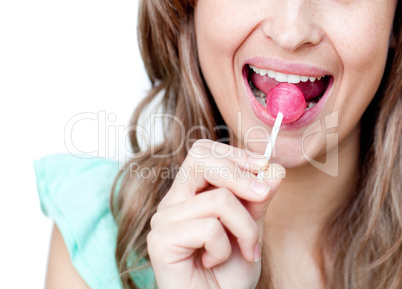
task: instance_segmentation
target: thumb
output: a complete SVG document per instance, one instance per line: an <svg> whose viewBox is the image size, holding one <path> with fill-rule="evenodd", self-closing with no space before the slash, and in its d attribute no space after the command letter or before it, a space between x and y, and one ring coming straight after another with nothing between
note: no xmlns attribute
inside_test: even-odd
<svg viewBox="0 0 402 289"><path fill-rule="evenodd" d="M268 206L271 201L279 188L282 182L286 175L286 171L285 168L278 164L274 163L270 163L267 169L265 170L264 177L261 181L269 185L270 190L269 191L265 198L257 202L253 202L247 201L244 205L249 212L253 219L257 221L257 223L263 222L265 217Z"/></svg>

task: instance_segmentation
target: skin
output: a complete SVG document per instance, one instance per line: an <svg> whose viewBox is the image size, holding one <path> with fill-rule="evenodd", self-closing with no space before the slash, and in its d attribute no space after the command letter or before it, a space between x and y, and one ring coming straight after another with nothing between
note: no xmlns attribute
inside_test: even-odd
<svg viewBox="0 0 402 289"><path fill-rule="evenodd" d="M184 182L176 180L159 207L151 223L152 229L148 237L148 248L159 288L254 288L260 275L259 248L258 244L262 244L262 254L267 254L274 265L272 277L277 288L324 288L319 265L320 257L315 250L317 238L324 222L352 192L358 172L359 124L361 117L377 90L384 71L396 1L362 0L341 1L295 0L280 1L198 0L195 10L195 22L200 65L207 84L226 123L233 131L232 145L237 153L222 155L231 148L211 143L196 143L182 167L195 170L200 165L204 171L229 169L232 178L212 177L208 174L195 173ZM286 179L271 177L261 181L271 189L264 195L254 193L251 185L255 176L236 177L233 164L238 162L243 171L265 168L260 158L250 159L245 149L263 155L267 137L261 130L254 130L247 136L247 130L256 126L271 131L270 127L256 117L247 98L242 72L243 67L249 57L263 57L287 64L303 64L325 69L335 81L318 116L309 124L300 128L281 131L277 141L276 154L272 160L286 167ZM320 119L325 125L325 117L337 111L337 118L327 119L335 128L303 137L310 124ZM325 168L317 168L303 155L303 149L310 158L326 164ZM271 166L275 176L285 170L279 166ZM249 141L253 138L266 140L262 142ZM330 133L337 134L335 138L327 138ZM200 154L208 154L209 158L200 158ZM241 129L236 131L239 122Z"/></svg>
<svg viewBox="0 0 402 289"><path fill-rule="evenodd" d="M148 248L155 274L160 288L254 288L260 275L261 265L258 257L269 252L271 263L276 265L272 277L277 288L323 288L317 254L314 250L314 244L323 222L349 194L353 187L357 169L359 120L375 92L382 77L396 0L307 1L287 0L281 1L199 0L195 10L196 30L201 69L225 122L235 131L231 145L237 148L211 142L196 142L181 168L193 170L189 178L184 181L177 179L159 207L151 222L152 229L148 237ZM270 165L270 177L258 182L250 171L261 170L268 165L260 158L250 158L245 149L262 154L267 143L248 142L245 133L250 127L259 126L271 129L254 116L245 95L241 71L245 58L252 56L268 57L287 62L314 65L328 70L334 78L334 87L317 120L334 111L338 111L338 126L330 132L337 132L338 142L327 148L326 133L316 133L303 141L309 156L323 163L327 161L330 166L338 166L336 178L311 165L302 154L301 145L306 127L280 132L274 160L286 167L286 180L283 166ZM55 225L50 252L46 288L88 288L72 265L60 232ZM250 134L250 138L266 139L262 132L255 130ZM242 115L240 132L236 133L238 110ZM337 158L328 153L338 148ZM213 174L211 169L216 169L225 175ZM236 170L244 175L235 175ZM225 154L230 149L232 154Z"/></svg>
<svg viewBox="0 0 402 289"><path fill-rule="evenodd" d="M287 64L304 64L326 69L334 78L335 82L328 100L318 118L321 119L335 111L339 113L339 123L337 131L341 143L358 127L361 116L374 96L382 77L388 51L388 45L396 1L363 0L345 1L301 1L297 0L277 1L209 1L198 1L195 12L197 41L201 67L209 88L227 125L234 130L234 145L245 147L247 144L251 151L263 153L267 142L250 143L245 136L247 129L265 125L255 117L245 94L242 73L243 64L250 57L262 57L278 60ZM302 136L307 127L298 130L282 131L278 143L275 161L279 162L287 168L299 167L307 163L302 153ZM318 133L305 140L309 156L317 158L325 152L326 135ZM241 114L241 132L236 131L239 110ZM256 130L251 136L261 139L267 137ZM271 128L266 125L267 131Z"/></svg>
<svg viewBox="0 0 402 289"><path fill-rule="evenodd" d="M88 285L85 282L74 267L70 259L69 254L61 233L57 226L58 225L54 225L52 237L49 254L47 274L46 281L46 288L49 289L57 288L62 289L72 288L81 289L89 289Z"/></svg>

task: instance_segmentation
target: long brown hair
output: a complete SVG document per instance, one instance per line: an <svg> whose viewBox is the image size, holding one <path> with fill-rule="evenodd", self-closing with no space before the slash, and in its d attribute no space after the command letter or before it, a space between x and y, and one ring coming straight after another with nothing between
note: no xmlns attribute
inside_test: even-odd
<svg viewBox="0 0 402 289"><path fill-rule="evenodd" d="M177 171L188 151L188 146L182 144L183 132L188 139L210 138L219 141L225 141L225 130L221 129L225 125L202 76L198 62L194 29L193 11L194 1L166 0L144 0L140 2L139 17L139 44L146 70L152 85L152 89L134 112L130 124L134 127L139 124L145 110L155 98L160 105L155 108L180 120L183 127L179 127L174 118L167 118L163 124L164 140L152 150L143 152L129 162L116 179L111 198L111 208L118 226L117 245L115 255L124 288L138 288L129 274L149 264L146 245L146 237L150 229L150 220L161 200L169 189ZM401 1L399 1L394 22L394 34L397 47L390 51L387 67L381 86L362 119L360 180L356 192L348 203L329 219L319 244L322 248L322 266L327 288L399 289L402 285L402 204L401 175L402 47L402 20ZM136 164L136 168L169 169L169 177L155 179L134 177L130 172L130 164ZM140 152L140 144L134 129L129 136L134 152ZM271 283L266 273L260 279L258 289ZM204 127L211 135L206 135L205 130L190 130L196 127Z"/></svg>

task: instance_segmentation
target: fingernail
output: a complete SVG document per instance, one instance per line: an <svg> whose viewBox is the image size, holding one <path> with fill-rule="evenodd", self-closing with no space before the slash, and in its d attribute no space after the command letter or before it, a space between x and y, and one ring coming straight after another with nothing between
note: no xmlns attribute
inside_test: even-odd
<svg viewBox="0 0 402 289"><path fill-rule="evenodd" d="M248 162L253 166L259 167L260 168L264 168L268 166L268 160L267 158L263 156L257 157L249 156L248 158Z"/></svg>
<svg viewBox="0 0 402 289"><path fill-rule="evenodd" d="M259 196L265 196L269 193L270 189L270 188L265 182L258 180L252 180L250 184L250 190L254 193Z"/></svg>
<svg viewBox="0 0 402 289"><path fill-rule="evenodd" d="M259 242L255 247L254 252L254 262L259 262L261 259L261 250Z"/></svg>

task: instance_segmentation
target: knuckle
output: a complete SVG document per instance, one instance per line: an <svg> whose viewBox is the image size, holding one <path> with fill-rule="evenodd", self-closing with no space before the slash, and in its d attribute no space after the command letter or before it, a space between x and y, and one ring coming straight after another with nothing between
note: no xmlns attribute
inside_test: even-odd
<svg viewBox="0 0 402 289"><path fill-rule="evenodd" d="M216 256L217 260L218 263L222 263L222 262L226 261L231 254L232 250L230 244L229 246L225 246L221 248L221 249Z"/></svg>
<svg viewBox="0 0 402 289"><path fill-rule="evenodd" d="M207 139L197 139L192 145L189 151L188 156L189 156L195 159L206 158L210 157L211 153L211 147L214 142L214 141Z"/></svg>
<svg viewBox="0 0 402 289"><path fill-rule="evenodd" d="M158 205L157 204L157 208L156 213L160 212L160 211L169 206L169 199L171 199L171 197L170 197L172 193L171 192L174 187L174 183L171 188L167 193L162 199Z"/></svg>
<svg viewBox="0 0 402 289"><path fill-rule="evenodd" d="M159 215L160 214L156 213L151 217L150 224L151 230L157 226L158 222L158 217Z"/></svg>
<svg viewBox="0 0 402 289"><path fill-rule="evenodd" d="M161 259L164 255L165 252L166 254L166 242L161 242L161 240L167 239L163 237L163 230L159 229L152 229L148 234L146 238L146 243L147 249L149 256L155 259L156 258Z"/></svg>
<svg viewBox="0 0 402 289"><path fill-rule="evenodd" d="M206 220L204 225L205 235L206 239L211 240L212 240L218 237L222 230L222 226L218 220L214 218L210 218Z"/></svg>
<svg viewBox="0 0 402 289"><path fill-rule="evenodd" d="M206 139L199 139L197 140L193 143L192 147L199 146L206 146L206 145L208 146L212 144L213 142L212 140Z"/></svg>
<svg viewBox="0 0 402 289"><path fill-rule="evenodd" d="M205 146L205 144L197 143L198 141L195 143L194 143L190 150L188 155L194 158L196 158L200 156L204 156L208 154L210 150L209 147Z"/></svg>
<svg viewBox="0 0 402 289"><path fill-rule="evenodd" d="M152 230L148 233L146 240L147 244L147 250L150 255L154 255L152 254L155 252L156 244L155 240L157 239L155 236L155 232L156 231Z"/></svg>
<svg viewBox="0 0 402 289"><path fill-rule="evenodd" d="M216 207L220 208L223 206L227 206L233 203L235 197L231 191L225 188L219 188L218 190L217 188L212 196L212 204Z"/></svg>

